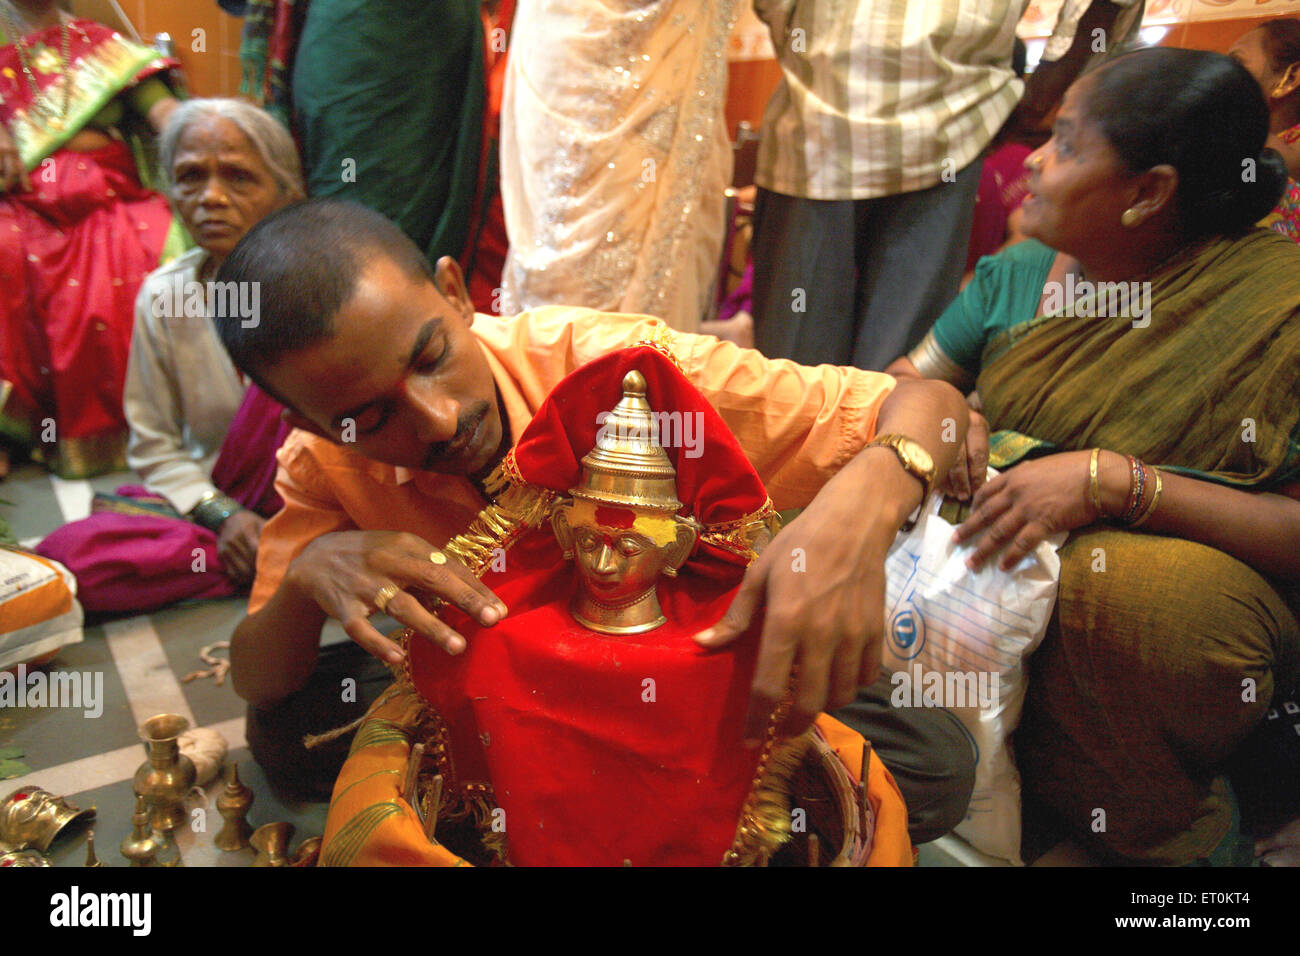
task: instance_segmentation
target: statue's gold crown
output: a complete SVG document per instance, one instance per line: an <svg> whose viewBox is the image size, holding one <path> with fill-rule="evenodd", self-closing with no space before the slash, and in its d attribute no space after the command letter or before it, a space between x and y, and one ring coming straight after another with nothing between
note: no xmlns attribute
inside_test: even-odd
<svg viewBox="0 0 1300 956"><path fill-rule="evenodd" d="M675 469L658 440L657 422L646 397L646 380L640 372L633 370L625 375L622 382L623 396L602 424L597 435L597 445L581 460L582 472L578 486L570 490L571 496L615 506L677 512L683 505L676 495Z"/></svg>

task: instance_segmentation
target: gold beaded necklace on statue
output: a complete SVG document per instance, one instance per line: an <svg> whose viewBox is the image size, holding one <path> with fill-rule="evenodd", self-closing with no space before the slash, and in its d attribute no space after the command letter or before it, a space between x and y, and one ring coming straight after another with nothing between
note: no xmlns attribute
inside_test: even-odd
<svg viewBox="0 0 1300 956"><path fill-rule="evenodd" d="M61 17L61 55L59 59L60 74L62 78L62 106L56 110L53 106L53 97L41 93L32 69L30 51L23 47L28 33L15 17L15 11L5 2L0 8L4 16L7 31L11 34L20 62L21 68L31 89L33 100L33 112L47 129L57 132L63 128L70 100L71 83L70 60L70 34L68 21Z"/></svg>

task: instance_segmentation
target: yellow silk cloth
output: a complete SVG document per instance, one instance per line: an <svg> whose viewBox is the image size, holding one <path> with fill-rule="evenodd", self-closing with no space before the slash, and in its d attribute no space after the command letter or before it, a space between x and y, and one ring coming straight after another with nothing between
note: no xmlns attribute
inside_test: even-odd
<svg viewBox="0 0 1300 956"><path fill-rule="evenodd" d="M423 824L402 793L416 727L421 721L422 702L408 685L396 684L377 701L356 734L350 754L337 780L328 813L319 866L468 866L464 859L425 837ZM892 776L872 750L868 773L867 793L875 818L873 844L865 866L911 866L913 861L904 800ZM824 713L814 724L842 762L855 784L864 743L862 736Z"/></svg>

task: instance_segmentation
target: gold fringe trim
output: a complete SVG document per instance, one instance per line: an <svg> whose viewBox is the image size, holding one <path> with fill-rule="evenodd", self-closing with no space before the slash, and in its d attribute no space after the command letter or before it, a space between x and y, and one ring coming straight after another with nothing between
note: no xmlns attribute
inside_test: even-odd
<svg viewBox="0 0 1300 956"><path fill-rule="evenodd" d="M768 723L763 746L750 790L743 805L731 848L723 855L722 866L745 866L766 865L772 855L791 839L791 782L802 761L808 742L805 734L795 738L778 739L778 729L784 721L793 702L788 693L774 709ZM791 687L797 675L791 674Z"/></svg>
<svg viewBox="0 0 1300 956"><path fill-rule="evenodd" d="M474 574L481 577L498 551L506 549L521 535L540 526L549 516L552 507L559 495L551 490L524 483L513 460L513 449L505 460L494 469L485 482L485 491L494 501L476 515L465 532L452 538L443 549L461 561Z"/></svg>
<svg viewBox="0 0 1300 956"><path fill-rule="evenodd" d="M657 329L647 338L635 343L632 347L649 347L659 352L671 361L674 366L685 375L685 370L682 365L674 350L676 343L676 335L670 327L664 325Z"/></svg>
<svg viewBox="0 0 1300 956"><path fill-rule="evenodd" d="M782 521L769 497L760 509L734 521L707 525L700 535L700 541L744 557L748 563L752 563L766 544L781 530Z"/></svg>
<svg viewBox="0 0 1300 956"><path fill-rule="evenodd" d="M784 719L791 700L787 697L774 716L768 728L768 743L760 759L752 790L743 807L732 847L723 857L723 866L766 866L779 849L793 838L792 821L797 780L807 773L819 770L835 801L835 808L842 830L841 844L829 865L836 867L862 866L870 852L874 827L874 814L865 795L865 784L857 787L839 756L813 727L794 738L775 739L776 728Z"/></svg>

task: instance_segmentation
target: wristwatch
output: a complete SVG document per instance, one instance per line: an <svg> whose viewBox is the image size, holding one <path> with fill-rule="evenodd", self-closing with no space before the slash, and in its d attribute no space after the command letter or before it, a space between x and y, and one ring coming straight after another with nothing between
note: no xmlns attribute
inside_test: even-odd
<svg viewBox="0 0 1300 956"><path fill-rule="evenodd" d="M911 517L905 521L900 530L909 532L915 524L936 483L937 477L935 464L929 452L916 441L900 434L893 433L878 436L868 443L868 447L873 446L886 446L896 453L902 466L922 483L923 493L921 504Z"/></svg>

